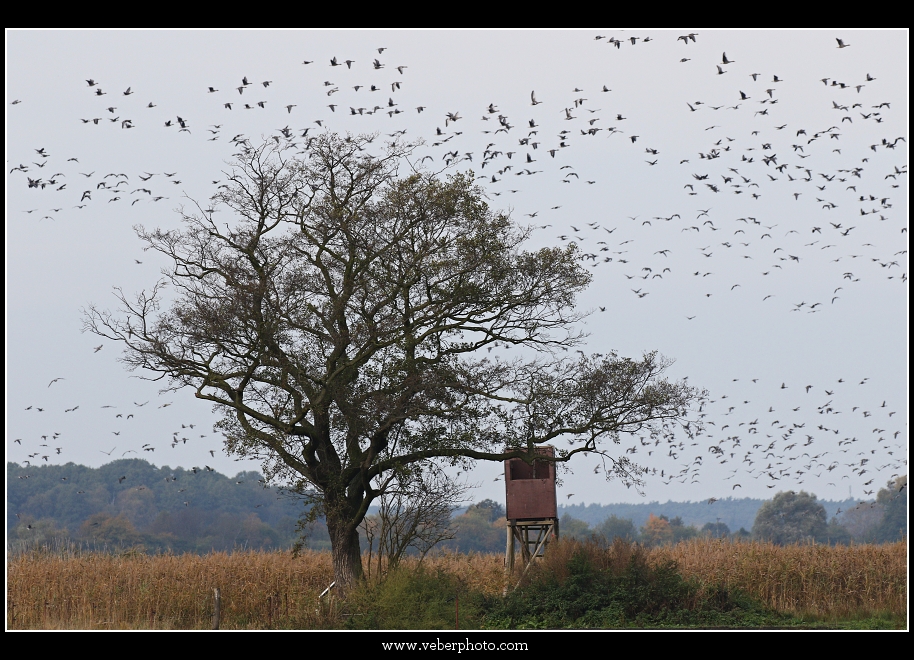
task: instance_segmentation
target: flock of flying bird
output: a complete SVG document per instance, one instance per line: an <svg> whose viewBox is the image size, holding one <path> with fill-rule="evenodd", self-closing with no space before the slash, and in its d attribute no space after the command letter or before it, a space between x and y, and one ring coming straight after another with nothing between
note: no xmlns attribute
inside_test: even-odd
<svg viewBox="0 0 914 660"><path fill-rule="evenodd" d="M490 198L521 193L526 181L549 178L575 188L605 183L584 166L580 173L571 156L578 146L604 141L600 149L624 155L630 168L678 167L682 198L677 208L607 221L567 221L560 204L526 212L536 241L574 243L582 260L604 280L624 278L630 292L641 300L670 282L691 281L695 320L708 297L734 295L785 275L802 279L805 268L841 263L822 299L783 303L781 310L816 314L837 303L865 277L906 284L907 250L858 242L861 225L889 227L906 248L906 220L892 217L893 203L906 195L904 157L889 167L869 159L906 148L906 137L885 135L869 143L866 153L842 153L849 133L873 132L891 111L891 100L880 96L879 76L868 73L861 79L821 78L819 94L829 111L818 125L792 125L778 120L782 74L740 70L726 52L707 74L735 79L730 97L685 101L678 110L689 119L707 117L700 151L670 156L674 148L655 145L646 125L620 112L595 107L615 102L609 85L587 90L573 86L562 103L531 90L524 117L512 116L495 101L481 108L433 112L430 105L408 105L398 99L410 82L408 66L387 61L386 48L377 48L369 58L347 59L336 56L302 62L324 80L308 93L325 101L322 116L301 127L299 89L281 83L238 76L236 85L214 85L200 90L201 97L213 95L212 113L223 113L218 121L174 112L158 122L142 116L160 106L152 100L138 101L140 83L113 88L105 81L86 78L85 93L98 99L98 115L73 118L86 131L163 130L245 150L252 140L240 132L230 138L221 131L240 112L263 112L270 121L282 116L300 126L276 128L271 138L289 150L305 152L317 132L341 126L360 132L381 130L390 141L425 138L413 155L414 165L443 171L472 170ZM806 385L734 379L732 391L699 402L704 430L671 428L633 439L623 455L651 466L652 483L700 483L703 466L713 462L731 469L726 488L733 494L749 479L761 480L768 489L802 486L810 476L832 475L829 485L860 484L868 497L886 480L907 473L907 454L896 411L880 406L855 405L852 388L865 388L867 380ZM36 207L21 210L42 220L58 220L101 204L155 204L181 191L182 175L177 172L108 172L40 146L10 169L11 184L36 189ZM24 464L65 456L61 433L53 432L24 443L32 448ZM800 223L767 218L756 208L763 196L804 206ZM840 428L840 421L853 417L871 419L878 449ZM659 38L595 36L593 42L615 48L647 48ZM700 33L677 36L687 54L675 64L689 67L702 43ZM737 218L715 208L722 196L741 196L746 211ZM797 396L786 406L769 405L767 414L757 415L749 402L783 397L788 389ZM753 130L731 134L728 114L752 115ZM114 434L119 440L136 412L118 414ZM191 439L176 430L167 444L177 449ZM148 442L120 454L152 452L157 448ZM415 118L389 133L384 129L408 114ZM766 292L757 303L775 305L775 294ZM417 115L427 130L414 135ZM732 278L721 282L717 264ZM852 46L837 38L838 50ZM557 120L563 128L549 132Z"/></svg>

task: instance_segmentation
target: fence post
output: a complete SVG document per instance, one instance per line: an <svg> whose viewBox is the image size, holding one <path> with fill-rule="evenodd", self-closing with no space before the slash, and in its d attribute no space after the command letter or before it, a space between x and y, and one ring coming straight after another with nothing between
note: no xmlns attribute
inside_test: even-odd
<svg viewBox="0 0 914 660"><path fill-rule="evenodd" d="M221 595L220 590L217 586L214 590L214 600L213 620L212 630L218 630L220 626L221 606Z"/></svg>

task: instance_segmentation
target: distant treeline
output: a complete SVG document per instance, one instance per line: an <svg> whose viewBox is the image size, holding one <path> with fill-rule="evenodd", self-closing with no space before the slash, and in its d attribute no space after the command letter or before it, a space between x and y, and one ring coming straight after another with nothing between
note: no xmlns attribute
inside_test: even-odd
<svg viewBox="0 0 914 660"><path fill-rule="evenodd" d="M216 550L291 548L304 537L304 546L316 550L329 550L329 535L320 517L305 525L308 504L301 498L267 486L258 472L241 472L230 478L207 467L187 469L155 466L142 459L120 459L95 469L75 464L31 466L8 463L7 534L11 551L66 540L98 549L134 548L150 552L168 551L204 553ZM781 497L794 500L795 514L772 511L767 517L782 527L795 516L793 537L831 542L887 542L906 537L907 503L906 477L880 491L876 502L817 501L814 495L777 495L774 500L724 498L716 501L560 506L560 529L562 536L619 536L651 545L669 543L701 536L750 538L762 505L770 506ZM437 547L465 552L503 552L507 538L503 504L485 499L452 516L450 531Z"/></svg>
<svg viewBox="0 0 914 660"><path fill-rule="evenodd" d="M651 514L657 516L664 515L670 518L680 518L684 524L701 526L708 522L725 524L732 530L744 529L751 530L758 512L766 500L749 498L734 498L728 497L716 500L711 503L706 500L695 502L653 501L644 503L630 504L623 503L602 505L596 504L559 505L560 516L565 514L594 526L598 525L611 516L631 520L636 527L643 527ZM838 515L839 510L846 511L857 505L857 500L848 499L840 501L818 500L825 509L828 519Z"/></svg>
<svg viewBox="0 0 914 660"><path fill-rule="evenodd" d="M11 548L18 542L30 545L53 539L68 538L96 547L142 547L151 551L203 552L241 548L261 549L288 547L297 539L296 525L305 507L301 500L264 487L263 478L258 472L240 472L232 478L205 467L188 469L155 466L142 459L120 459L94 469L72 463L24 467L8 462L7 527Z"/></svg>

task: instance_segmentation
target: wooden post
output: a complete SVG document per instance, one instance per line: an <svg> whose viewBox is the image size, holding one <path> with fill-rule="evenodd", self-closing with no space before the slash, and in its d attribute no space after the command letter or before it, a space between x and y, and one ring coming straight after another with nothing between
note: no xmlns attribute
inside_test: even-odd
<svg viewBox="0 0 914 660"><path fill-rule="evenodd" d="M514 526L510 520L506 526L507 534L506 555L505 564L506 570L509 574L512 572L514 564Z"/></svg>
<svg viewBox="0 0 914 660"><path fill-rule="evenodd" d="M212 630L218 630L220 626L221 606L221 595L220 590L217 586L214 590L214 600L213 623Z"/></svg>

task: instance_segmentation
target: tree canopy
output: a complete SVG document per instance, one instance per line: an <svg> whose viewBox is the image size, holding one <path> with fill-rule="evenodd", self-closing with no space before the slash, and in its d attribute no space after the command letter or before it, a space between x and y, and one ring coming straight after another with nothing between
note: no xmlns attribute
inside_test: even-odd
<svg viewBox="0 0 914 660"><path fill-rule="evenodd" d="M764 503L758 511L752 531L753 536L761 540L766 540L780 545L808 541L825 541L827 534L827 515L824 507L817 500L816 496L805 492L786 491L780 492L771 500Z"/></svg>
<svg viewBox="0 0 914 660"><path fill-rule="evenodd" d="M165 256L170 265L152 288L131 297L116 289L121 309L115 313L90 306L85 313L85 329L124 344L124 363L164 381L164 389L193 388L196 397L216 405L229 453L262 459L266 474L314 495L327 519L337 580L345 586L362 575L357 528L372 502L400 480L414 480L433 461L503 460L516 457L532 462L536 446L567 440L554 459L562 463L583 452L603 456L607 475L638 484L644 469L611 452L620 435L684 421L699 391L661 377L670 361L650 352L637 359L572 350L583 343L575 298L592 280L574 245L525 251L529 230L490 208L470 175L435 176L411 166L411 146L391 142L379 157L368 154L375 137L324 133L300 153L269 141L257 146L242 144L223 184L209 202L181 210L182 229L135 229L147 248Z"/></svg>
<svg viewBox="0 0 914 660"><path fill-rule="evenodd" d="M883 509L884 513L880 522L872 532L871 537L873 541L880 543L897 541L906 538L907 534L907 474L889 481L886 487L879 490L877 494L877 504Z"/></svg>

